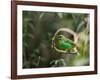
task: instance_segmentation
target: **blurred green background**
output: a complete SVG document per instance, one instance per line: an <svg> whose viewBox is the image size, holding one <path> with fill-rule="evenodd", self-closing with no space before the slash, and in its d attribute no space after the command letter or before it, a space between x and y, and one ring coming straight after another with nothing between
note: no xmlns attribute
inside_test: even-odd
<svg viewBox="0 0 100 80"><path fill-rule="evenodd" d="M89 64L89 14L75 13L70 13L52 12L45 12L27 11L23 11L23 68L34 68L51 67L59 67L76 66L88 66ZM56 51L51 47L52 43L52 38L57 30L61 28L68 28L72 30L78 34L79 38L77 43L79 46L79 55L75 54L65 54L59 53Z"/></svg>

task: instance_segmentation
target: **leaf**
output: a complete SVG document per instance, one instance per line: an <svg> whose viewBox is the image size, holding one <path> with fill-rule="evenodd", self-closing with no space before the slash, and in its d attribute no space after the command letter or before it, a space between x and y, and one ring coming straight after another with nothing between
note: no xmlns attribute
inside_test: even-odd
<svg viewBox="0 0 100 80"><path fill-rule="evenodd" d="M61 20L63 17L63 13L59 13L61 12L57 13L58 16Z"/></svg>

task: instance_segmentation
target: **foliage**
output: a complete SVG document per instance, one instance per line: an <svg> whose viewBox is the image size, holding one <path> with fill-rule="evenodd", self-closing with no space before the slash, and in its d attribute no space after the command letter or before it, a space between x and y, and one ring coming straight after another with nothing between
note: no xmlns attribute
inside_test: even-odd
<svg viewBox="0 0 100 80"><path fill-rule="evenodd" d="M55 67L72 66L82 66L89 65L89 15L87 14L73 13L69 13L51 12L43 12L27 11L23 11L23 68L33 68L50 67ZM68 28L72 30L78 34L79 38L78 42L77 43L79 46L79 55L75 54L63 54L56 52L53 48L52 50L51 44L52 38L54 34L59 28Z"/></svg>

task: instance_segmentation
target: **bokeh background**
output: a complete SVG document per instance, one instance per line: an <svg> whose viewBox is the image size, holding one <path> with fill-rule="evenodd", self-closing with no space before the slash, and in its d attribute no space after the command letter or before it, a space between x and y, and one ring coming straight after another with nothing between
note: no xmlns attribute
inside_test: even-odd
<svg viewBox="0 0 100 80"><path fill-rule="evenodd" d="M34 68L51 67L56 67L79 66L88 66L89 64L89 25L89 14L75 13L70 13L52 12L45 12L27 11L23 11L23 68ZM79 46L79 54L81 55L73 54L65 54L59 53L56 51L51 47L52 43L52 38L57 30L61 28L68 28L72 30L77 33L79 38L77 43Z"/></svg>

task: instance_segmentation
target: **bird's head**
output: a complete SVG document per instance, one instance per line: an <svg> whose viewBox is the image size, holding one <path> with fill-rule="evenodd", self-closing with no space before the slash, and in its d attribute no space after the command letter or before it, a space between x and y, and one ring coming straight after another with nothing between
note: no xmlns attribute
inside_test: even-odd
<svg viewBox="0 0 100 80"><path fill-rule="evenodd" d="M66 37L62 35L58 35L56 38L58 39L56 40L64 40L65 38Z"/></svg>

